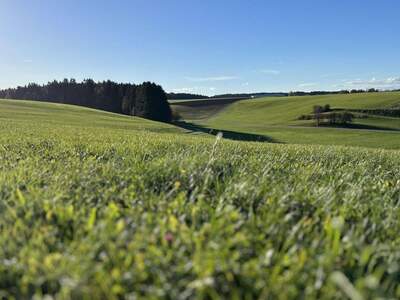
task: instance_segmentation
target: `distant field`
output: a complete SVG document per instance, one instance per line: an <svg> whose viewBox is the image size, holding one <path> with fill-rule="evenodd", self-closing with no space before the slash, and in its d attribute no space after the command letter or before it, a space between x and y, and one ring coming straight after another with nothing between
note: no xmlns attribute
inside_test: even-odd
<svg viewBox="0 0 400 300"><path fill-rule="evenodd" d="M297 119L300 115L310 113L314 105L321 105L330 104L332 108L376 108L389 107L397 104L400 105L400 92L397 93L370 93L346 95L305 96L299 97L289 97L265 98L241 101L229 107L229 109L215 118L214 122L225 120L228 121L230 120L239 122L242 124L254 123L259 121L263 124L270 125L298 125ZM400 119L399 123L394 126L400 129Z"/></svg>
<svg viewBox="0 0 400 300"><path fill-rule="evenodd" d="M399 298L400 216L400 151L327 146L287 145L264 143L236 142L203 135L191 135L178 127L79 107L36 102L0 100L0 299L220 299L344 299L350 295L355 299ZM232 116L229 108L220 115Z"/></svg>
<svg viewBox="0 0 400 300"><path fill-rule="evenodd" d="M230 97L226 98L215 98L197 99L184 99L176 100L172 99L167 101L171 104L182 104L186 105L195 102L199 102L197 103L205 102L205 103L210 101L214 102L216 102L214 101L223 103L225 101L236 101L245 99L249 99L246 97Z"/></svg>
<svg viewBox="0 0 400 300"><path fill-rule="evenodd" d="M195 99L182 101L184 100L169 101L171 105L172 110L176 112L184 119L189 121L198 120L204 120L209 118L221 111L227 107L231 104L244 99L244 98L222 98L217 99L203 99L197 100Z"/></svg>
<svg viewBox="0 0 400 300"><path fill-rule="evenodd" d="M316 96L264 98L240 101L230 104L217 107L199 109L187 107L189 111L182 114L199 124L210 128L263 135L276 142L281 143L308 144L331 144L396 149L400 149L400 118L383 117L379 116L362 119L355 119L353 127L362 127L367 129L331 128L318 128L312 127L313 121L301 121L297 120L299 116L311 113L314 105L322 105L329 104L333 108L347 108L362 109L385 108L400 104L400 93L366 93L362 94ZM197 118L191 118L192 113Z"/></svg>

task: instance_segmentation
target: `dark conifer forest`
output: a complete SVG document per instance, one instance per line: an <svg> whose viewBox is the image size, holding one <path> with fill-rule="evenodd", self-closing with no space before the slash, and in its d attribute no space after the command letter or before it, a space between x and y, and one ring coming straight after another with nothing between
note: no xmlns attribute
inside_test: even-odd
<svg viewBox="0 0 400 300"><path fill-rule="evenodd" d="M74 79L65 79L62 81L55 80L44 85L33 83L15 88L0 90L0 98L43 101L68 104L83 106L113 112L142 117L158 121L167 122L171 122L171 111L168 103L166 94L160 85L149 82L145 82L139 85L128 83L117 83L109 80L100 82L96 82L91 79L86 79L79 83Z"/></svg>

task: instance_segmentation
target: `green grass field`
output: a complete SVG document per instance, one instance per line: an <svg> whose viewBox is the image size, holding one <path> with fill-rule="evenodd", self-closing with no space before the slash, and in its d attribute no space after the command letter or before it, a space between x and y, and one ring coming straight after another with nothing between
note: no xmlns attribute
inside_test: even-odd
<svg viewBox="0 0 400 300"><path fill-rule="evenodd" d="M16 299L52 297L58 299L142 299L221 299L379 299L400 297L400 207L400 151L332 146L292 145L230 141L206 135L192 135L174 126L72 106L23 101L0 100L0 298ZM234 122L235 116L242 118L236 110L239 105L257 106L282 101L273 99L263 102L236 103L211 121L222 125L220 117Z"/></svg>
<svg viewBox="0 0 400 300"><path fill-rule="evenodd" d="M370 93L347 95L310 96L296 97L272 97L235 102L218 110L214 107L198 109L187 105L185 111L177 107L183 118L210 128L263 135L278 143L303 144L322 144L356 146L393 149L400 149L400 118L380 117L372 117L365 119L355 119L354 126L358 127L362 126L367 129L333 128L318 128L312 127L312 121L301 121L297 120L299 116L311 113L314 105L322 105L329 104L333 108L362 109L385 108L400 104L400 93Z"/></svg>
<svg viewBox="0 0 400 300"><path fill-rule="evenodd" d="M173 110L179 113L184 119L197 122L199 121L206 120L216 114L220 112L226 108L233 103L243 99L239 98L239 99L232 98L228 98L224 99L208 99L180 101L175 100L169 101L171 105Z"/></svg>
<svg viewBox="0 0 400 300"><path fill-rule="evenodd" d="M2 126L10 125L29 126L35 123L35 127L42 127L58 130L62 127L75 128L85 128L89 130L127 130L161 132L182 133L183 131L174 126L138 118L134 118L128 116L70 105L29 101L17 100L0 100L0 121Z"/></svg>

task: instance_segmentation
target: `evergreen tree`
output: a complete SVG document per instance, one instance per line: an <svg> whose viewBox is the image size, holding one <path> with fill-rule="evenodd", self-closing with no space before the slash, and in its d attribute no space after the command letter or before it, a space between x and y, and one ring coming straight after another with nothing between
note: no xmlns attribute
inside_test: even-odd
<svg viewBox="0 0 400 300"><path fill-rule="evenodd" d="M134 115L154 120L165 122L170 122L172 115L171 110L168 103L166 94L165 93L161 86L155 84L150 82L145 82L141 85L137 86L136 91L135 103L134 108Z"/></svg>

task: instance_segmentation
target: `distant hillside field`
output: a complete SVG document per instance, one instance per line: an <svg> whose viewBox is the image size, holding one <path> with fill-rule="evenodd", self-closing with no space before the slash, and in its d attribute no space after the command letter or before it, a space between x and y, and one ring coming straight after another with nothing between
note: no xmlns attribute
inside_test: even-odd
<svg viewBox="0 0 400 300"><path fill-rule="evenodd" d="M188 131L171 125L74 106L25 101L0 100L0 298L9 299L343 299L351 295L353 299L396 299L400 297L398 264L400 244L400 151L334 146L292 145L252 142L238 142L207 135L190 135ZM252 122L236 111L243 104L246 115L263 120L265 113L255 113L270 106L284 114L277 99L235 103L215 115L210 121L231 126L236 118L244 119L251 129ZM281 117L288 122L297 114L297 99L287 99L294 109ZM395 103L394 97L388 96L382 103ZM269 132L269 125L259 130ZM382 144L386 138L377 136ZM314 97L309 104L317 101Z"/></svg>
<svg viewBox="0 0 400 300"><path fill-rule="evenodd" d="M345 95L308 96L296 97L286 97L266 98L243 100L227 105L203 107L201 110L196 107L186 107L187 111L182 111L183 117L200 125L217 130L228 130L237 132L257 134L262 135L278 143L311 144L329 144L396 149L400 149L400 118L380 116L369 116L363 119L355 118L351 128L338 128L314 127L312 121L301 121L297 119L302 115L311 113L314 105L323 105L328 104L334 109L367 109L400 107L400 92L387 93L368 93Z"/></svg>
<svg viewBox="0 0 400 300"><path fill-rule="evenodd" d="M204 120L209 118L221 111L227 107L231 104L244 99L245 98L223 98L219 99L195 99L183 101L181 100L169 100L170 104L173 111L177 112L183 119L191 121L194 120Z"/></svg>

